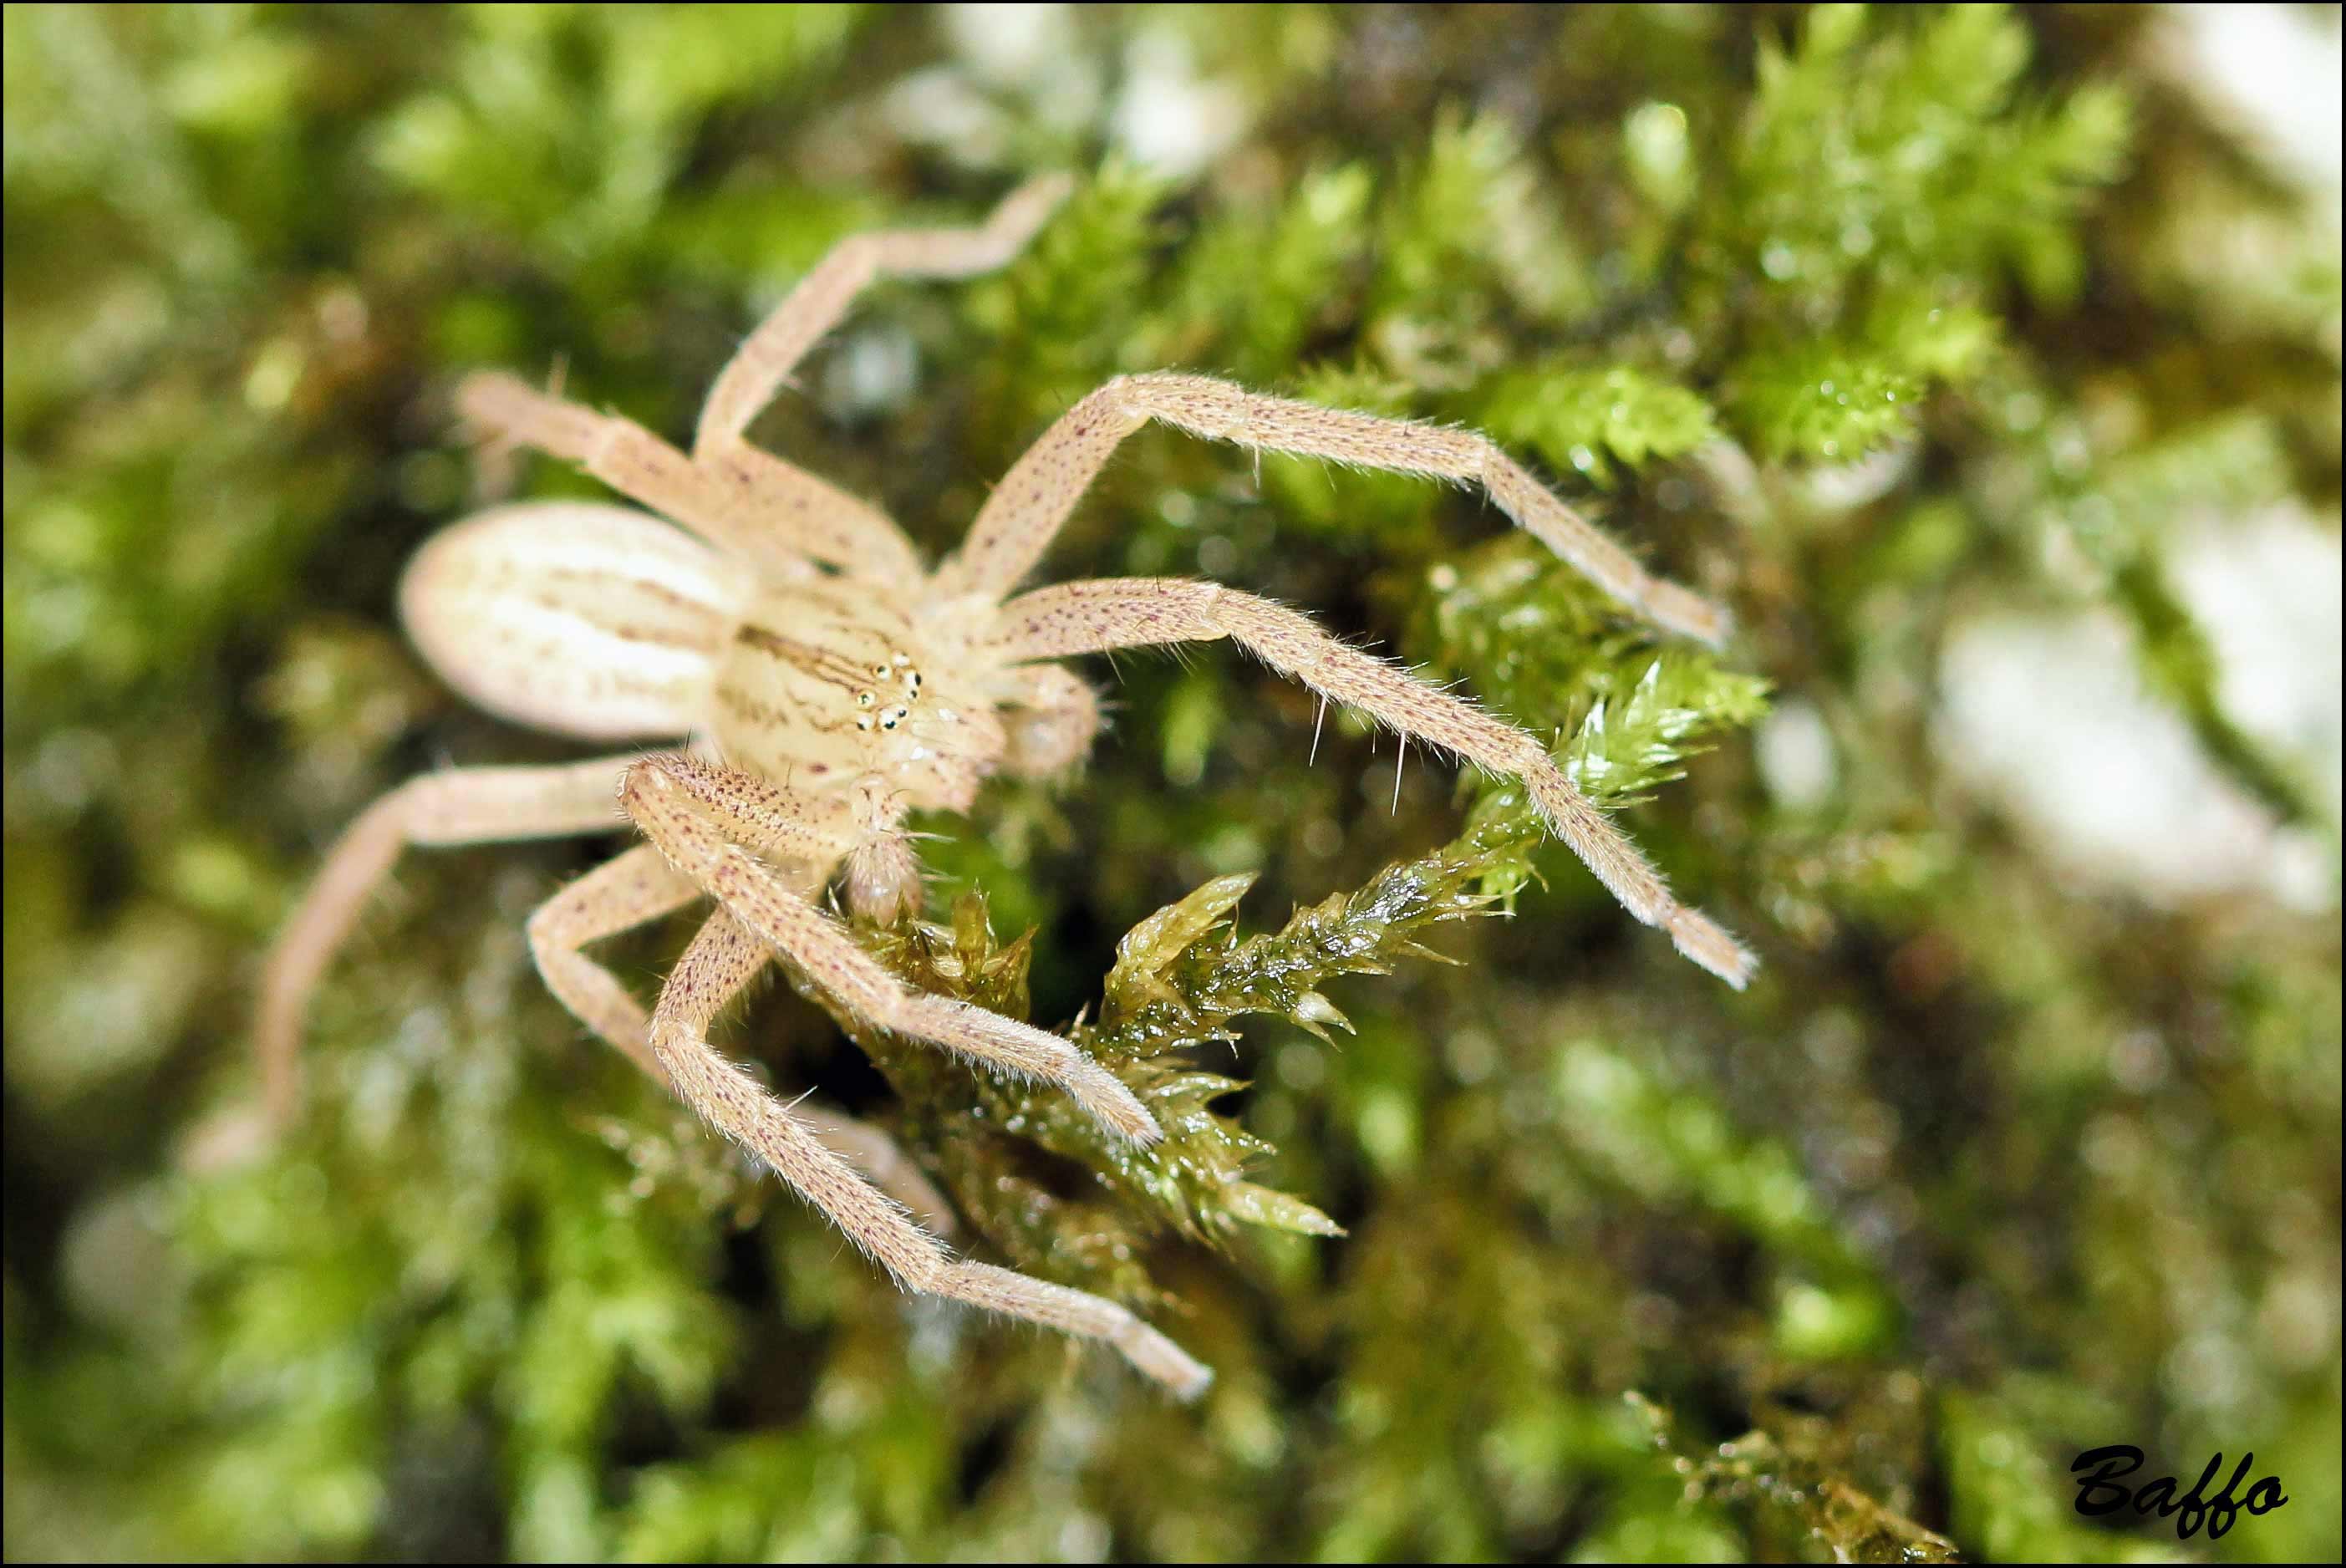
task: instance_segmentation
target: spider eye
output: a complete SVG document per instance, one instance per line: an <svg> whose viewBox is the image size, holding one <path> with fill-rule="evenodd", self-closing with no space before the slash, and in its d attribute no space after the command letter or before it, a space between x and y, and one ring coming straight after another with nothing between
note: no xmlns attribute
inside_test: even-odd
<svg viewBox="0 0 2346 1568"><path fill-rule="evenodd" d="M870 715L858 716L856 722L856 726L859 731L869 733L872 727L872 720Z"/></svg>
<svg viewBox="0 0 2346 1568"><path fill-rule="evenodd" d="M905 677L907 685L913 691L917 692L922 685L922 675L917 671L908 671Z"/></svg>
<svg viewBox="0 0 2346 1568"><path fill-rule="evenodd" d="M884 678L889 672L889 666L882 664L874 666L872 672L874 678Z"/></svg>
<svg viewBox="0 0 2346 1568"><path fill-rule="evenodd" d="M856 701L859 707L869 708L874 706L877 700L875 692L867 689L857 693Z"/></svg>

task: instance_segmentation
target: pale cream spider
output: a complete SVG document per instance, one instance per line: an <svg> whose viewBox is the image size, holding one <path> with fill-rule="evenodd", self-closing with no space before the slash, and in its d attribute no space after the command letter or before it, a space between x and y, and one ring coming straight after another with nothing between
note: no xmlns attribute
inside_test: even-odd
<svg viewBox="0 0 2346 1568"><path fill-rule="evenodd" d="M1522 780L1547 822L1636 917L1667 930L1683 954L1740 987L1754 961L1713 921L1678 902L1632 843L1576 789L1534 736L1326 634L1294 610L1210 583L1163 578L1076 581L1011 596L1119 443L1152 420L1255 449L1480 484L1513 517L1636 612L1670 630L1716 643L1726 623L1716 606L1645 572L1481 435L1275 399L1193 374L1122 375L1079 402L1018 461L979 511L960 551L931 572L896 525L872 506L746 443L742 433L861 290L881 275L959 277L1000 268L1023 248L1068 188L1056 177L1026 184L974 229L868 232L840 243L741 346L707 399L689 457L639 427L489 373L465 382L458 403L479 433L566 458L661 515L570 501L501 506L448 528L418 553L401 586L402 616L423 657L464 697L512 721L603 743L696 738L694 752L630 750L566 766L454 769L414 779L368 808L340 840L268 959L257 1033L271 1126L294 1114L302 1017L322 972L403 849L636 830L643 840L559 891L531 917L527 934L544 981L570 1011L819 1207L905 1287L1110 1342L1141 1370L1186 1398L1209 1382L1209 1370L1117 1304L953 1254L940 1237L944 1207L875 1128L787 1105L707 1042L707 1027L725 1003L777 956L857 1014L907 1036L1061 1086L1118 1135L1145 1143L1161 1136L1151 1113L1118 1079L1056 1033L900 983L819 901L836 874L852 912L884 921L920 901L920 871L902 827L913 809L967 810L989 774L1059 775L1084 759L1101 725L1093 689L1052 660L1116 648L1230 637L1280 671L1413 738ZM647 1013L586 945L706 897L716 904Z"/></svg>

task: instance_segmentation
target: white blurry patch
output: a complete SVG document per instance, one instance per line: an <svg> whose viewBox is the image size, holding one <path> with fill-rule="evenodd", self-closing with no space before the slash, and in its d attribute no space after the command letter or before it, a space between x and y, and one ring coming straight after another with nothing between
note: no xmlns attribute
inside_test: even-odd
<svg viewBox="0 0 2346 1568"><path fill-rule="evenodd" d="M218 952L196 918L155 899L138 904L102 937L33 945L27 953L10 952L4 1007L8 1036L6 1070L9 1091L44 1112L67 1105L78 1096L151 1068L186 1031L218 966Z"/></svg>
<svg viewBox="0 0 2346 1568"><path fill-rule="evenodd" d="M2340 28L2334 10L2262 4L2184 4L2166 7L2168 27L2155 35L2155 56L2164 75L2199 100L2207 113L2240 137L2268 164L2337 209L2341 173L2341 62Z"/></svg>
<svg viewBox="0 0 2346 1568"><path fill-rule="evenodd" d="M1779 704L1760 727L1756 738L1756 761L1770 795L1781 806L1793 811L1813 809L1829 800L1837 785L1839 769L1832 738L1821 713L1812 704L1790 698Z"/></svg>
<svg viewBox="0 0 2346 1568"><path fill-rule="evenodd" d="M901 407L910 397L917 377L919 354L911 334L899 326L877 325L854 332L831 358L824 376L823 402L826 412L838 418L867 416Z"/></svg>
<svg viewBox="0 0 2346 1568"><path fill-rule="evenodd" d="M1098 63L1076 36L1073 6L1052 4L950 5L934 13L954 61L907 76L888 91L885 112L906 139L928 145L968 168L994 168L1010 160L1014 148L1037 124L1062 138L1074 137L1096 124L1105 94Z"/></svg>
<svg viewBox="0 0 2346 1568"><path fill-rule="evenodd" d="M1857 462L1811 467L1795 471L1790 479L1809 509L1827 515L1839 515L1872 503L1905 481L1916 464L1921 444L1911 439L1892 442Z"/></svg>
<svg viewBox="0 0 2346 1568"><path fill-rule="evenodd" d="M153 1345L167 1338L183 1282L173 1254L161 1237L154 1214L159 1195L147 1187L116 1187L76 1208L60 1239L58 1278L66 1298L83 1315Z"/></svg>
<svg viewBox="0 0 2346 1568"><path fill-rule="evenodd" d="M1003 113L960 72L942 66L908 75L887 92L884 112L906 140L936 147L967 168L990 168L1003 161L1007 150L1007 128Z"/></svg>
<svg viewBox="0 0 2346 1568"><path fill-rule="evenodd" d="M1184 178L1196 173L1242 134L1248 122L1244 100L1235 87L1226 82L1199 80L1188 43L1178 34L1162 28L1145 32L1128 45L1126 56L1126 86L1113 115L1113 132L1117 147L1137 163L1170 178Z"/></svg>
<svg viewBox="0 0 2346 1568"><path fill-rule="evenodd" d="M1053 3L951 4L939 9L940 25L954 49L977 75L995 83L1014 85L1032 78L1055 56L1072 52L1070 5Z"/></svg>
<svg viewBox="0 0 2346 1568"><path fill-rule="evenodd" d="M2339 535L2293 502L2234 523L2210 521L2188 531L2169 557L2174 585L2212 642L2218 662L2218 697L2225 711L2250 735L2270 746L2311 782L2331 824L2337 825L2341 814L2341 553Z"/></svg>
<svg viewBox="0 0 2346 1568"><path fill-rule="evenodd" d="M2309 867L2304 836L2278 834L2270 815L2215 769L2181 718L2142 688L2131 630L2111 612L2065 616L2000 615L1981 617L1954 631L1942 660L1942 703L1933 723L1934 740L1951 770L1982 794L1998 799L2056 862L2080 877L2168 903L2227 892L2265 892L2302 907L2334 902L2336 884L2317 861Z"/></svg>

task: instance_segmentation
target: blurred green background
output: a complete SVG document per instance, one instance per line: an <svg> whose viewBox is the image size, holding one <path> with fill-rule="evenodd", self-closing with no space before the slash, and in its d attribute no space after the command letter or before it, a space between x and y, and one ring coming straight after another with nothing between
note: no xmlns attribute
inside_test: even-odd
<svg viewBox="0 0 2346 1568"><path fill-rule="evenodd" d="M5 1544L7 1556L524 1557L2338 1558L2340 1548L2338 17L2327 8L1155 7L9 7L5 14ZM258 958L335 832L374 795L426 767L571 755L463 708L400 638L391 590L405 556L483 494L446 394L465 369L505 367L678 436L737 339L831 242L863 226L972 220L1027 172L1083 177L1032 253L994 279L876 289L756 435L885 506L935 553L1051 417L1118 370L1190 366L1311 398L1487 428L1657 565L1734 605L1742 631L1715 660L1624 624L1475 496L1143 433L1124 449L1045 570L1209 575L1283 598L1467 687L1545 736L1695 901L1742 932L1768 967L1737 996L1622 914L1566 851L1528 849L1509 795L1392 751L1340 714L1307 767L1312 699L1225 649L1093 662L1115 724L1074 786L996 788L924 850L1000 1004L1121 1027L1119 937L1209 879L1250 872L1239 949L1193 931L1163 981L1207 1021L1264 1014L1194 1059L1231 1079L1184 1187L973 1126L991 1087L929 1080L779 986L724 1029L727 1048L893 1130L953 1195L978 1252L1123 1295L1221 1373L1201 1405L1174 1408L1101 1351L902 1297L839 1236L731 1158L543 993L521 934L530 907L610 850L591 840L411 855L320 997L302 1129L263 1161L219 1170L187 1157L191 1129L254 1094L246 1033ZM2283 1480L2286 1508L2182 1541L2168 1520L2076 1515L2070 1458L2116 1442L2189 1481L2216 1450ZM1266 967L1331 929L1390 968L1305 1002ZM1387 894L1437 887L1514 911L1418 930ZM689 929L673 921L611 948L647 994ZM503 478L544 495L597 487L537 463ZM913 972L947 937L867 932ZM1281 1192L1346 1227L1315 1238Z"/></svg>

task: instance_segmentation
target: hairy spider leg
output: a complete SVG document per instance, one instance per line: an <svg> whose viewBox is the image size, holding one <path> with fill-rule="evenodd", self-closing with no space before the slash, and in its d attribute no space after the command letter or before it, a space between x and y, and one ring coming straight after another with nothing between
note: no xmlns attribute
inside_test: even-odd
<svg viewBox="0 0 2346 1568"><path fill-rule="evenodd" d="M712 386L695 433L694 456L703 461L734 444L779 392L807 351L840 321L859 294L881 277L954 279L998 270L1021 252L1073 187L1067 176L1054 174L1029 180L1003 199L982 226L967 229L884 230L856 234L840 241L744 341Z"/></svg>
<svg viewBox="0 0 2346 1568"><path fill-rule="evenodd" d="M1406 738L1414 737L1525 783L1543 818L1634 916L1668 932L1681 953L1739 989L1749 980L1757 961L1710 919L1677 901L1659 875L1623 832L1574 786L1537 738L1453 695L1338 640L1296 611L1217 584L1166 577L1076 581L1033 591L1003 606L996 652L1008 660L1043 658L1180 641L1232 638L1278 670L1324 695L1352 705Z"/></svg>
<svg viewBox="0 0 2346 1568"><path fill-rule="evenodd" d="M838 487L742 441L747 426L780 391L804 353L839 321L862 290L882 276L956 278L997 269L1021 250L1071 186L1064 176L1046 176L1017 188L976 229L881 231L848 237L825 256L742 344L720 373L703 408L690 457L635 423L536 391L509 373L484 372L465 378L455 399L464 420L484 440L527 446L577 463L605 483L783 582L811 575L811 561L902 590L923 578L925 568L911 541L887 514Z"/></svg>
<svg viewBox="0 0 2346 1568"><path fill-rule="evenodd" d="M1110 1128L1135 1142L1153 1142L1162 1135L1152 1116L1119 1079L1058 1035L957 1000L913 990L869 954L846 930L742 846L772 852L757 812L742 809L741 797L772 798L782 793L765 780L678 757L649 757L629 769L621 789L622 807L674 865L814 983L858 1014L885 1028L1064 1088Z"/></svg>
<svg viewBox="0 0 2346 1568"><path fill-rule="evenodd" d="M1168 372L1117 376L1076 403L1017 461L982 507L961 550L938 571L937 596L973 594L999 599L1025 577L1120 442L1153 420L1205 437L1265 452L1318 457L1359 467L1479 484L1513 519L1627 607L1658 626L1717 647L1726 639L1730 621L1724 608L1648 572L1485 437L1474 432L1418 423L1268 396L1212 378Z"/></svg>
<svg viewBox="0 0 2346 1568"><path fill-rule="evenodd" d="M609 969L586 958L578 949L704 897L699 889L670 866L655 846L646 843L574 881L543 904L529 923L531 947L550 991L598 1037L621 1051L667 1092L679 1093L650 1045L649 1016ZM921 1171L882 1130L837 1112L801 1104L792 1112L826 1146L847 1160L940 1234L950 1234L957 1223L950 1207ZM707 919L696 939L701 1030L770 964L773 953L720 908Z"/></svg>
<svg viewBox="0 0 2346 1568"><path fill-rule="evenodd" d="M485 439L524 445L571 462L625 495L666 516L772 580L787 582L813 576L817 561L856 577L892 585L919 579L925 569L911 542L886 514L827 481L739 442L705 461L697 461L633 422L550 396L505 373L484 372L468 377L458 389L457 404L468 426Z"/></svg>
<svg viewBox="0 0 2346 1568"><path fill-rule="evenodd" d="M646 1013L634 995L607 967L586 957L582 950L588 944L647 922L704 897L699 888L672 868L654 846L641 843L570 881L538 906L527 923L527 934L534 959L548 990L597 1036L624 1053L658 1083L667 1083L648 1048Z"/></svg>
<svg viewBox="0 0 2346 1568"><path fill-rule="evenodd" d="M290 1125L300 1105L300 1044L308 1004L326 968L347 940L368 898L410 845L463 845L625 830L627 824L615 801L615 785L633 758L624 755L559 766L450 769L416 778L380 798L345 830L273 946L264 966L255 1041L263 1081L263 1114L270 1128Z"/></svg>
<svg viewBox="0 0 2346 1568"><path fill-rule="evenodd" d="M706 1041L707 1029L747 959L735 918L721 911L707 924L672 972L654 1010L650 1046L677 1091L719 1131L752 1154L827 1217L908 1289L974 1305L1113 1346L1137 1369L1184 1399L1194 1399L1209 1384L1212 1373L1160 1333L1115 1302L1005 1269L953 1257L937 1237L925 1230L817 1135L805 1117L779 1100Z"/></svg>

